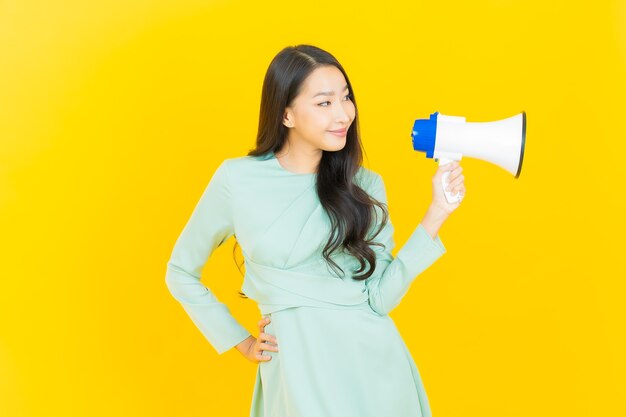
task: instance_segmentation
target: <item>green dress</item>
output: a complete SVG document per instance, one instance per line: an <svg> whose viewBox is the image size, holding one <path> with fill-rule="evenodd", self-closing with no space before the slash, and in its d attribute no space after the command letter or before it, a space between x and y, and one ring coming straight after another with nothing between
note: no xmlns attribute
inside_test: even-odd
<svg viewBox="0 0 626 417"><path fill-rule="evenodd" d="M261 315L272 317L264 332L276 336L280 351L263 351L273 359L257 364L256 381L251 399L250 417L431 417L431 410L419 372L392 318L388 315L399 303L416 277L447 251L437 235L434 240L420 223L394 258L391 253L394 244L391 220L376 238L385 248L372 245L377 257L375 273L365 281L354 281L349 274L360 266L356 258L338 249L331 257L346 272L344 277L338 276L323 259L322 250L330 234L330 220L320 204L315 187L316 174L298 174L285 170L272 152L260 157L246 156L227 159L217 168L175 244L167 265L166 286L219 355L251 336L250 332L235 319L226 305L200 282L201 271L213 250L235 234L245 260L245 274L241 290L258 305ZM354 181L377 200L387 203L385 188L381 175L361 166ZM381 220L380 209L376 207L377 221Z"/></svg>

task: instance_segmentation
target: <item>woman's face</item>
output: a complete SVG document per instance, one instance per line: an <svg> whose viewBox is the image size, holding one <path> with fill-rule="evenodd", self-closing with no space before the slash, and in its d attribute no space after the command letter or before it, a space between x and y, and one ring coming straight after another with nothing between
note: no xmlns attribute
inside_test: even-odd
<svg viewBox="0 0 626 417"><path fill-rule="evenodd" d="M289 128L288 141L293 144L297 142L299 146L304 146L311 149L320 149L328 151L335 151L340 150L345 146L347 131L355 117L355 106L351 99L345 78L340 70L334 66L324 66L316 69L305 79L301 92L285 110L283 124ZM344 135L338 135L331 133L331 131L345 129Z"/></svg>

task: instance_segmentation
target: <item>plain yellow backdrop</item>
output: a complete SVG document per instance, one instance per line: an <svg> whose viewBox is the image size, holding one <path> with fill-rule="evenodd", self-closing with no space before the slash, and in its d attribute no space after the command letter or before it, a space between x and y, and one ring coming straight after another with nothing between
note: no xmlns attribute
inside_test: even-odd
<svg viewBox="0 0 626 417"><path fill-rule="evenodd" d="M166 289L165 267L174 243L211 176L223 159L245 155L255 144L262 80L272 57L286 46L309 42L336 55L350 76L359 110L367 166L385 178L395 231L396 253L420 221L430 201L436 162L411 148L412 122L436 111L478 122L502 119L526 110L528 118L526 150L520 179L485 161L463 158L467 198L439 232L448 253L417 279L399 307L391 313L419 366L435 417L626 416L626 376L624 220L624 172L626 89L626 1L585 2L512 0L372 2L150 1L146 0L70 1L5 0L0 2L0 200L2 272L0 282L0 416L247 416L257 367L233 349L218 356ZM237 296L243 279L233 259L233 237L212 254L202 279L255 336L260 315L254 302Z"/></svg>

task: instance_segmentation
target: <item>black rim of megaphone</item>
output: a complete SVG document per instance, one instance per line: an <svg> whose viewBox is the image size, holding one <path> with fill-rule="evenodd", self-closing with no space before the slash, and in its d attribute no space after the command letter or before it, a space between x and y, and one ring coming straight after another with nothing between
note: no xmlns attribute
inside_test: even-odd
<svg viewBox="0 0 626 417"><path fill-rule="evenodd" d="M520 160L515 178L519 177L521 172L523 160L525 146L526 128L526 112L524 111L522 112L523 116L522 135L521 149L520 156Z"/></svg>

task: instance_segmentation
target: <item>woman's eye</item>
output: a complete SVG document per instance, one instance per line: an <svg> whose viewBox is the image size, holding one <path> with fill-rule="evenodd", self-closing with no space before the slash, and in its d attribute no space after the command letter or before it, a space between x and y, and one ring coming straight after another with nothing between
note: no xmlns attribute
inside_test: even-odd
<svg viewBox="0 0 626 417"><path fill-rule="evenodd" d="M328 101L324 101L326 102L319 103L318 105L323 107L327 107L328 106L323 106L323 104L327 103L331 103ZM349 94L344 97L346 97L350 99L351 100L353 95Z"/></svg>

